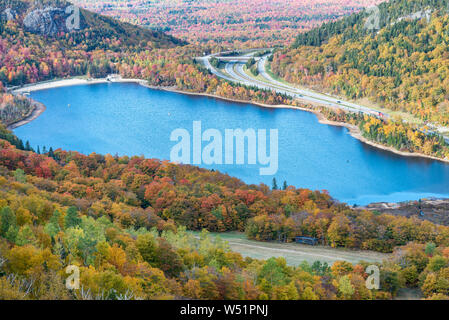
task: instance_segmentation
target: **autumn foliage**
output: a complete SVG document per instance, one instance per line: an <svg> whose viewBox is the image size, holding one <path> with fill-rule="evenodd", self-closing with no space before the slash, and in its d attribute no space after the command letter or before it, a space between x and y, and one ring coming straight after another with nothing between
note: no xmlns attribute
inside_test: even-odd
<svg viewBox="0 0 449 320"><path fill-rule="evenodd" d="M287 81L315 88L352 99L367 98L381 107L398 112L404 112L412 114L423 122L430 121L445 125L449 124L448 99L449 84L447 75L449 64L447 50L449 18L447 11L447 1L439 0L420 0L408 1L404 0L385 3L380 6L380 31L373 32L364 27L369 14L361 13L345 18L337 22L326 24L309 32L299 35L293 47L276 52L271 67L272 71ZM423 14L430 9L429 21ZM421 18L411 18L414 14L422 14Z"/></svg>
<svg viewBox="0 0 449 320"><path fill-rule="evenodd" d="M199 168L137 157L117 157L92 154L87 156L74 152L55 150L52 156L19 150L4 139L0 142L0 298L6 299L157 299L187 298L202 299L381 299L393 297L401 286L421 286L426 297L441 298L447 294L439 279L446 279L449 228L423 221L356 210L335 202L325 193L290 187L285 190L271 190L266 186L249 186L234 178ZM186 229L225 231L246 229L249 236L257 239L290 241L296 235L319 237L322 244L390 252L395 246L408 245L407 251L396 249L393 256L398 267L389 264L379 265L384 285L380 291L365 289L366 264L353 265L345 262L337 262L331 267L320 262L291 267L281 258L264 261L244 258L230 250L224 242L210 237L204 230L197 238ZM66 265L79 265L82 288L70 292L64 287Z"/></svg>
<svg viewBox="0 0 449 320"><path fill-rule="evenodd" d="M88 0L77 0L73 2L84 8L116 18L120 20L162 31L193 44L205 46L212 48L244 48L253 47L258 48L276 45L285 45L291 43L299 31L309 30L325 21L329 21L362 9L380 2L380 0L351 1L347 0L315 0L311 1L299 0L272 0L268 1L258 0L213 0L180 1L166 0L151 2L139 0L126 1L108 0L104 1Z"/></svg>

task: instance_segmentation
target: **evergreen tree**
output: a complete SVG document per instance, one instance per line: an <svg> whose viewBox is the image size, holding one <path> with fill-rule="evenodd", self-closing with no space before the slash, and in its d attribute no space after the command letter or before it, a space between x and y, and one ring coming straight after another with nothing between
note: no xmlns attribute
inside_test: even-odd
<svg viewBox="0 0 449 320"><path fill-rule="evenodd" d="M24 150L25 148L22 140L20 139L17 146L19 148L17 149Z"/></svg>
<svg viewBox="0 0 449 320"><path fill-rule="evenodd" d="M76 207L70 207L67 211L67 213L64 219L65 226L66 230L68 228L79 226L81 223L81 218L79 217L78 210Z"/></svg>
<svg viewBox="0 0 449 320"><path fill-rule="evenodd" d="M61 231L61 226L60 228L59 220L61 216L61 212L57 210L55 210L52 216L49 221L45 226L45 230L47 234L49 234L52 238L56 235Z"/></svg>
<svg viewBox="0 0 449 320"><path fill-rule="evenodd" d="M278 186L277 183L276 178L273 178L272 185L272 190L278 190Z"/></svg>
<svg viewBox="0 0 449 320"><path fill-rule="evenodd" d="M19 232L19 227L16 225L11 225L5 235L5 238L10 242L15 244L16 242L17 236Z"/></svg>
<svg viewBox="0 0 449 320"><path fill-rule="evenodd" d="M33 244L36 240L35 234L34 233L30 226L26 225L25 224L18 232L15 241L16 245L23 246L29 244Z"/></svg>
<svg viewBox="0 0 449 320"><path fill-rule="evenodd" d="M26 182L26 177L25 172L21 169L16 169L14 172L14 177L17 182L24 183Z"/></svg>
<svg viewBox="0 0 449 320"><path fill-rule="evenodd" d="M5 238L7 234L11 227L14 228L17 226L17 222L16 217L13 211L8 207L5 207L0 210L0 235Z"/></svg>
<svg viewBox="0 0 449 320"><path fill-rule="evenodd" d="M54 159L55 159L55 155L52 147L50 147L49 151L48 156Z"/></svg>

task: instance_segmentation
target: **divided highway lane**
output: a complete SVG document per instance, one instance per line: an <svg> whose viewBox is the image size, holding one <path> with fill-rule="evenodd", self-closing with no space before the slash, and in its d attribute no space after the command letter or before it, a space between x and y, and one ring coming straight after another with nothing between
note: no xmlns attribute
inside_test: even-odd
<svg viewBox="0 0 449 320"><path fill-rule="evenodd" d="M223 54L229 53L232 51L227 51L229 52L223 52L195 58L197 61L201 61L205 67L215 75L228 81L235 82L236 80L235 78L231 78L221 72L211 65L210 60L213 57L218 57ZM254 49L250 49L248 50L244 50L241 52L248 52L238 57L240 57L249 58L257 52L258 51Z"/></svg>
<svg viewBox="0 0 449 320"><path fill-rule="evenodd" d="M231 61L222 61L225 65L226 74L218 70L211 65L210 60L213 57L218 57L229 52L218 53L196 58L197 60L202 62L205 67L218 77L228 81L267 90L273 90L281 94L284 94L307 102L316 103L328 107L336 108L352 112L359 112L384 118L389 118L389 115L370 108L323 94L310 90L297 88L285 83L278 81L266 72L266 63L271 53L262 56L257 62L257 67L260 75L263 79L257 78L246 73L244 69L245 61L244 57L248 59L259 51L268 49L252 49L248 50L243 50L236 60L232 60L232 56L225 56ZM433 131L440 133L441 127L435 125ZM444 140L449 144L449 137L443 133Z"/></svg>
<svg viewBox="0 0 449 320"><path fill-rule="evenodd" d="M278 93L301 99L307 101L324 105L328 107L332 107L346 110L352 112L360 112L370 114L378 115L377 111L360 106L341 101L335 98L330 97L299 89L285 85L273 79L264 71L266 77L262 74L262 76L268 81L266 82L262 81L248 75L244 70L244 64L237 61L232 61L227 63L225 68L227 73L233 78L242 84L255 86L261 89L272 90L276 91ZM264 70L264 63L257 65L262 65Z"/></svg>
<svg viewBox="0 0 449 320"><path fill-rule="evenodd" d="M360 112L375 115L379 115L378 111L348 102L338 100L338 99L314 92L308 90L300 89L282 83L272 78L265 70L266 62L270 54L263 56L258 62L258 69L260 74L267 81L262 81L246 74L244 70L244 63L240 60L232 60L225 63L225 68L227 75L221 72L211 65L210 58L215 57L220 55L220 53L197 58L197 60L202 61L206 68L210 70L215 75L225 80L249 86L253 86L267 90L273 90L281 94L285 94L294 98L299 98L305 101L316 103L330 107L342 109L352 112ZM249 59L257 51L253 51L239 56L239 58L245 57Z"/></svg>
<svg viewBox="0 0 449 320"><path fill-rule="evenodd" d="M229 77L219 71L214 67L212 66L210 62L210 57L211 59L212 55L207 55L209 56L202 57L198 57L195 59L202 61L203 65L211 72L218 77L233 82L235 82L235 79Z"/></svg>
<svg viewBox="0 0 449 320"><path fill-rule="evenodd" d="M264 55L259 61L257 66L258 70L262 77L266 79L268 82L299 94L307 98L313 98L319 100L316 102L324 101L332 104L337 107L342 106L346 107L351 110L356 110L365 113L379 115L379 111L346 101L341 101L340 99L336 98L309 90L301 89L296 88L280 82L271 77L266 71L266 63L269 55Z"/></svg>

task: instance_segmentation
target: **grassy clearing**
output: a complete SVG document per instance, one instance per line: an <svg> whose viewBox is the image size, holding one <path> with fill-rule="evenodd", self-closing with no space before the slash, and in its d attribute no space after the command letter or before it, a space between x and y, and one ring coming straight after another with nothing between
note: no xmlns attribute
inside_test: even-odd
<svg viewBox="0 0 449 320"><path fill-rule="evenodd" d="M371 251L339 249L321 246L311 246L292 243L260 242L246 239L244 233L232 232L226 233L211 233L212 236L219 237L223 240L227 241L230 247L233 251L238 252L244 256L259 259L268 259L272 257L284 257L289 265L295 266L299 265L304 261L311 263L317 261L326 262L332 265L335 261L344 260L354 264L360 261L375 262L381 262L390 255Z"/></svg>

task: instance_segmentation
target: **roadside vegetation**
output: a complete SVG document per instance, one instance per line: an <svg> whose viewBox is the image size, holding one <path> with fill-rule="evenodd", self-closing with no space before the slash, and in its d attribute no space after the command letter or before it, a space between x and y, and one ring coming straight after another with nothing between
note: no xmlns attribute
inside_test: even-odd
<svg viewBox="0 0 449 320"><path fill-rule="evenodd" d="M449 86L447 79L449 62L447 52L449 17L448 11L449 2L444 0L399 0L386 2L380 5L380 30L373 31L364 27L368 14L364 12L352 15L339 21L324 24L320 27L299 35L293 45L289 48L276 52L271 67L273 73L290 82L327 91L351 99L369 98L375 103L391 110L407 112L422 120L445 125L449 124L448 99ZM413 14L418 14L420 18L412 18ZM430 13L428 21L425 12Z"/></svg>
<svg viewBox="0 0 449 320"><path fill-rule="evenodd" d="M442 159L449 159L449 145L442 136L425 127L418 128L412 124L400 121L382 119L377 117L360 114L349 113L340 111L332 110L325 108L321 108L320 111L328 120L351 124L357 126L362 136L368 140L388 147L391 147L399 151L422 154L435 157Z"/></svg>

